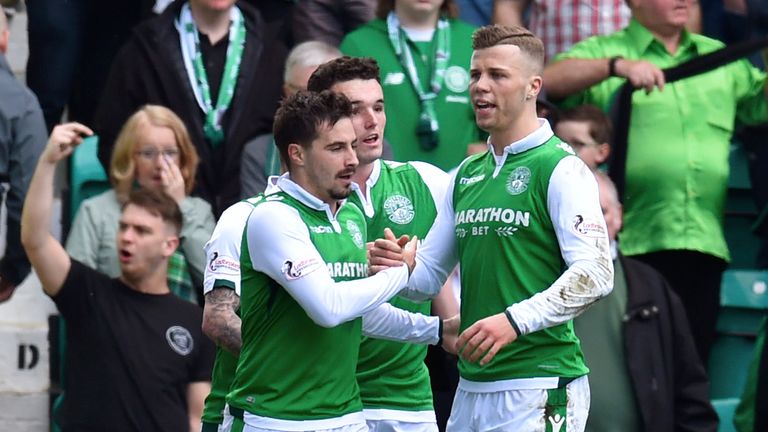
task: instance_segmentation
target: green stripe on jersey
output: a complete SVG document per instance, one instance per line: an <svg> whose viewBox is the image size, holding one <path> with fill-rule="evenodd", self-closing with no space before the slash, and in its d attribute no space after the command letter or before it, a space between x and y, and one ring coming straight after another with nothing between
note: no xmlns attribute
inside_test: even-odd
<svg viewBox="0 0 768 432"><path fill-rule="evenodd" d="M428 346L363 337L360 347L360 355L357 368L357 378L364 407L414 411L433 410L433 403L429 373L424 361ZM413 165L382 160L379 178L370 192L370 199L376 211L372 218L366 217L368 229L368 242L383 237L384 228L389 227L397 237L405 234L423 239L431 227L437 215L437 208L429 188ZM431 302L416 303L395 296L389 303L399 308L427 315L431 313ZM357 194L352 194L348 200L364 208Z"/></svg>
<svg viewBox="0 0 768 432"><path fill-rule="evenodd" d="M565 267L547 205L547 197L550 178L559 161L569 154L560 140L554 136L545 143L519 154L508 154L504 163L495 177L496 160L490 151L468 159L460 168L455 181L453 199L455 215L455 229L461 268L461 332L479 320L505 311L508 306L527 299L549 287L564 271ZM484 382L523 378L546 377L578 377L588 373L577 338L570 322L524 335L502 349L490 363L484 366L459 359L461 377L471 381Z"/></svg>
<svg viewBox="0 0 768 432"><path fill-rule="evenodd" d="M334 418L362 410L355 374L361 330L361 318L356 319L332 328L324 328L314 323L302 308L281 286L264 274L253 269L248 246L248 238L244 234L241 252L241 306L243 346L232 391L227 398L230 405L256 415L283 420L308 420ZM355 205L343 205L337 213L336 218L341 228L340 234L334 231L325 211L311 209L284 192L277 192L264 201L281 200L281 204L293 207L308 227L329 227L325 229L309 230L311 240L325 261L335 281L356 279L367 276L367 261L365 244L354 235L366 237L365 222L361 211Z"/></svg>

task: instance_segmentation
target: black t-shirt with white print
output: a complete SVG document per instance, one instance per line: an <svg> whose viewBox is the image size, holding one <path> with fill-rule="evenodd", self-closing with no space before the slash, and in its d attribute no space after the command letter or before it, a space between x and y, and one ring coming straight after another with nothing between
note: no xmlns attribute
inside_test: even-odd
<svg viewBox="0 0 768 432"><path fill-rule="evenodd" d="M214 345L201 331L202 312L200 308L171 294L161 295L144 294L133 290L117 279L112 279L74 260L61 290L53 299L65 320L67 335L64 374L65 397L56 421L64 431L185 431L189 429L186 402L187 385L193 382L210 381L214 352Z"/></svg>

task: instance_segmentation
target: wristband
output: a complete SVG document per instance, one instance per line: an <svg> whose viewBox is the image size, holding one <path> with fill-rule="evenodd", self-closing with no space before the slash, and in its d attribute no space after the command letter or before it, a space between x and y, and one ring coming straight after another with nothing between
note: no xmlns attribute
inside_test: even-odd
<svg viewBox="0 0 768 432"><path fill-rule="evenodd" d="M614 56L609 59L608 64L608 69L609 77L616 77L618 76L616 72L616 64L618 60L623 59L623 57L621 56Z"/></svg>

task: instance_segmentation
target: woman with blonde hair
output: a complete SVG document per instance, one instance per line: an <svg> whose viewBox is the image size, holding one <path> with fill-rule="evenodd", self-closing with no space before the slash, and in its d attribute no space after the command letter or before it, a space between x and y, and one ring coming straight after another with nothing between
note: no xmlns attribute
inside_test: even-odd
<svg viewBox="0 0 768 432"><path fill-rule="evenodd" d="M149 188L163 191L178 203L183 216L180 247L170 259L168 271L168 286L174 294L198 304L198 288L202 286L205 258L203 247L213 231L215 222L210 205L202 199L188 196L193 188L199 158L183 123L175 113L165 107L154 105L145 105L127 120L117 138L111 161L109 176L113 188L83 202L74 220L66 245L67 252L75 259L112 277L117 277L121 274L120 261L130 259L126 252L117 250L116 239L122 205L133 188Z"/></svg>

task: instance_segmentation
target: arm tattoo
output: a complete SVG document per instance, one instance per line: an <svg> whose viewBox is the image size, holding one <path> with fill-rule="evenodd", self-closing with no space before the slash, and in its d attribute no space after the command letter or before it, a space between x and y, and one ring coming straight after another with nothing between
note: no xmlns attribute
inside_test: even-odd
<svg viewBox="0 0 768 432"><path fill-rule="evenodd" d="M236 313L240 304L240 300L236 293L231 288L215 288L205 296L205 303L203 317L203 331L218 345L235 355L239 355L242 344L241 337L241 319Z"/></svg>

